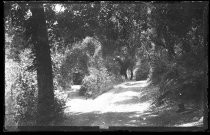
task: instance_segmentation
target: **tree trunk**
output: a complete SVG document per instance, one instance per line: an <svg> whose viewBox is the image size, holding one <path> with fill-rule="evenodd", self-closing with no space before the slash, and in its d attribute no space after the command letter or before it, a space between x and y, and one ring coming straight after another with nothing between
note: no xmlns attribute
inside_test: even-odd
<svg viewBox="0 0 210 135"><path fill-rule="evenodd" d="M44 8L42 4L31 4L32 20L32 39L34 46L35 50L35 54L37 62L37 70L38 90L38 102L37 109L38 113L37 118L37 125L41 126L44 125L48 125L52 118L52 116L54 109L54 98L53 85L52 66L50 52L50 48L48 39L48 35L46 25L46 21L44 13Z"/></svg>
<svg viewBox="0 0 210 135"><path fill-rule="evenodd" d="M130 80L134 79L133 78L133 70L131 68L130 72L131 70L131 75Z"/></svg>
<svg viewBox="0 0 210 135"><path fill-rule="evenodd" d="M124 73L125 79L129 78L127 76L126 70Z"/></svg>

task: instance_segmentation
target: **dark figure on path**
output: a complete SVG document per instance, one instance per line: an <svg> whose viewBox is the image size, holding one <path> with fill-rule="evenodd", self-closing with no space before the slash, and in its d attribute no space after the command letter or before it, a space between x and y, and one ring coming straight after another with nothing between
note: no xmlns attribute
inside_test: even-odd
<svg viewBox="0 0 210 135"><path fill-rule="evenodd" d="M121 57L120 59L120 56L117 56L114 60L118 61L120 65L120 74L125 77L125 79L129 78L127 76L127 70L129 69L131 73L130 81L131 80L133 79L133 71L134 63L132 59L130 58L125 58L124 61Z"/></svg>

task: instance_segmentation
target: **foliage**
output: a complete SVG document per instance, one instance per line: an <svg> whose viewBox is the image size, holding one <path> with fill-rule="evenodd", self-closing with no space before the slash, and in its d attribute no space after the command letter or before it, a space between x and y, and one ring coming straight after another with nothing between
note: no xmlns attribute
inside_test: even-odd
<svg viewBox="0 0 210 135"><path fill-rule="evenodd" d="M36 114L37 108L36 110L37 102L37 92L36 85L32 84L30 84L30 82L33 83L33 80L32 82L28 79L30 78L23 78L23 76L19 76L17 84L19 85L17 89L18 93L17 94L16 100L17 104L17 110L16 114L15 121L18 122L18 126L27 126L32 125L32 127L35 123L36 118Z"/></svg>
<svg viewBox="0 0 210 135"><path fill-rule="evenodd" d="M36 72L30 72L26 69L31 65L33 60L30 56L31 54L31 50L26 48L23 52L22 50L20 54L21 61L18 63L12 60L7 58L7 54L5 63L6 67L5 78L6 85L5 89L6 117L6 126L13 126L17 124L19 127L24 126L31 126L36 124L37 114L37 108L38 92L37 87ZM55 104L54 117L58 119L62 118L63 113L62 115L64 104L64 102L62 98L56 97L55 100Z"/></svg>
<svg viewBox="0 0 210 135"><path fill-rule="evenodd" d="M107 68L107 71L114 75L121 75L119 74L120 68L119 64L116 64L116 61L112 60L115 58L112 56L107 56L104 60L105 67Z"/></svg>
<svg viewBox="0 0 210 135"><path fill-rule="evenodd" d="M136 81L142 80L146 80L148 78L150 67L148 62L146 61L142 61L138 68L136 72Z"/></svg>
<svg viewBox="0 0 210 135"><path fill-rule="evenodd" d="M65 54L64 53L65 58L63 62L62 63L60 71L61 71L61 79L63 82L65 87L72 84L73 77L73 73L82 73L80 74L85 75L88 71L87 63L88 61L88 57L84 51L79 45L78 47L74 47Z"/></svg>
<svg viewBox="0 0 210 135"><path fill-rule="evenodd" d="M102 44L102 50L104 54L110 54L114 52L114 50L118 49L123 46L127 46L129 49L129 55L133 55L136 48L140 46L140 42L142 38L142 31L145 31L147 28L147 4L143 3L132 4L121 4L109 2L101 2L97 4L93 3L77 4L70 4L72 5L65 4L63 5L65 10L61 13L57 15L58 23L58 27L63 38L65 43L67 45L83 39L87 36L93 37L94 36L98 37Z"/></svg>
<svg viewBox="0 0 210 135"><path fill-rule="evenodd" d="M152 66L152 72L150 78L151 79L153 84L155 85L159 84L163 75L167 70L168 68L167 63L160 59L157 59L153 61Z"/></svg>
<svg viewBox="0 0 210 135"><path fill-rule="evenodd" d="M114 83L120 82L119 72L120 68L118 64L113 61L115 53L120 56L140 60L144 59L138 67L136 74L136 80L146 79L148 76L152 83L160 87L160 97L167 97L176 101L181 100L190 100L201 101L207 86L207 52L208 42L207 25L208 6L208 2L181 2L169 3L143 2L132 4L122 4L103 1L99 3L61 4L65 10L61 12L54 12L54 4L45 4L44 8L47 26L47 31L51 52L54 80L54 89L60 91L55 94L54 117L61 116L65 105L63 98L58 96L61 92L62 88L67 89L72 83L75 73L81 74L78 80L83 80L80 94L86 96L94 97L110 89ZM11 114L15 112L14 117L19 125L33 125L35 120L37 101L37 85L36 70L38 62L35 56L35 46L32 42L32 35L34 34L32 28L32 10L33 4L27 3L7 3L5 10L5 55L5 97L6 113ZM126 48L126 51L121 51L122 48ZM43 35L44 31L37 35ZM7 119L12 117L6 115Z"/></svg>
<svg viewBox="0 0 210 135"><path fill-rule="evenodd" d="M104 92L105 92L111 88L112 88L114 79L113 78L113 77L109 75L106 69L107 68L102 68L98 70L99 69L93 68L91 68L90 71L90 75L84 77L83 82L81 88L79 92L80 92L79 94L83 96L89 97L93 97L93 98Z"/></svg>
<svg viewBox="0 0 210 135"><path fill-rule="evenodd" d="M197 4L189 2L190 3L184 3L180 8L180 4L168 4L156 5L155 4L156 8L153 13L153 22L155 19L155 27L156 31L151 38L159 49L156 49L154 54L156 58L152 58L152 72L151 79L153 83L159 85L161 94L159 99L163 99L167 97L173 98L176 102L178 98L181 101L195 101L196 104L203 99L203 94L205 90L207 78L206 77L207 70L206 65L207 60L206 57L206 52L205 50L207 42L205 38L205 32L203 28L206 27L205 21L203 18L206 14L205 3L198 3L199 7L203 8L193 8Z"/></svg>
<svg viewBox="0 0 210 135"><path fill-rule="evenodd" d="M17 122L18 126L25 125L31 125L35 124L36 111L37 101L37 90L36 73L34 72L28 72L27 69L32 63L32 57L30 57L31 53L30 49L26 49L20 53L21 62L17 63L11 59L7 59L7 54L6 57L6 62L5 60L6 68L6 75L5 73L6 85L5 89L6 91L5 99L7 104L8 102L8 106L6 103L6 115L6 119L12 118L15 118L10 120L14 122L9 124L13 124L8 126L11 126L16 125Z"/></svg>
<svg viewBox="0 0 210 135"><path fill-rule="evenodd" d="M58 93L57 95L55 94L54 108L53 106L54 110L53 111L53 122L55 122L51 124L55 125L59 122L64 120L64 110L66 106L65 105L66 101L64 97L62 96L63 97L58 96Z"/></svg>
<svg viewBox="0 0 210 135"><path fill-rule="evenodd" d="M65 88L65 84L70 85L72 84L73 76L74 73L80 73L83 80L84 75L88 74L88 68L97 63L98 56L100 60L101 58L101 46L99 42L95 39L93 38L87 37L81 42L75 43L72 47L71 49L67 50L65 54L64 55L65 58L61 66L61 79L62 79L64 83L64 87L62 88Z"/></svg>
<svg viewBox="0 0 210 135"><path fill-rule="evenodd" d="M88 74L84 77L80 91L80 95L82 95L88 97L95 97L104 92L112 88L114 80L114 76L110 74L107 70L104 59L102 57L101 46L100 42L96 39L92 38L85 38L82 44L85 44L87 49L88 61ZM93 46L91 47L91 44Z"/></svg>

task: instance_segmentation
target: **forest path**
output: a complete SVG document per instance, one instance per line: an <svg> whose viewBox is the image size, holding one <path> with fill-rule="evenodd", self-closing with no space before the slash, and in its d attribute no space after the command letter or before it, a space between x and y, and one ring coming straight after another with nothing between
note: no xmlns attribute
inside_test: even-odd
<svg viewBox="0 0 210 135"><path fill-rule="evenodd" d="M94 99L86 99L78 95L79 86L73 86L74 90L68 94L69 99L66 104L67 108L65 109L66 119L62 122L61 126L98 126L102 128L107 128L111 126L132 126L136 127L151 126L173 126L176 124L180 125L185 121L190 121L188 120L183 120L179 118L185 118L184 114L177 114L176 111L177 108L172 108L168 106L155 107L155 109L151 105L155 96L157 93L157 89L154 87L150 87L148 82L145 80L143 81L133 81L125 82L121 84L114 86L114 88L107 92L101 95ZM196 115L193 115L187 119L192 119Z"/></svg>

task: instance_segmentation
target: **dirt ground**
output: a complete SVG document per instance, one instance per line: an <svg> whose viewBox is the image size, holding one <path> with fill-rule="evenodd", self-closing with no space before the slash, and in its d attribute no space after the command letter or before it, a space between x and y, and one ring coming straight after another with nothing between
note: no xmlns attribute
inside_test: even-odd
<svg viewBox="0 0 210 135"><path fill-rule="evenodd" d="M133 81L125 82L121 84L114 86L114 88L107 92L101 95L94 99L86 99L78 95L78 91L80 86L73 86L74 91L68 92L68 99L66 103L67 108L65 110L65 119L57 125L62 126L98 126L102 128L107 128L111 126L144 127L189 127L196 126L200 127L203 126L203 115L202 110L193 110L190 105L186 106L189 110L182 113L177 113L176 110L178 109L175 105L167 103L159 107L152 105L154 98L158 91L156 87L152 86L146 81Z"/></svg>

